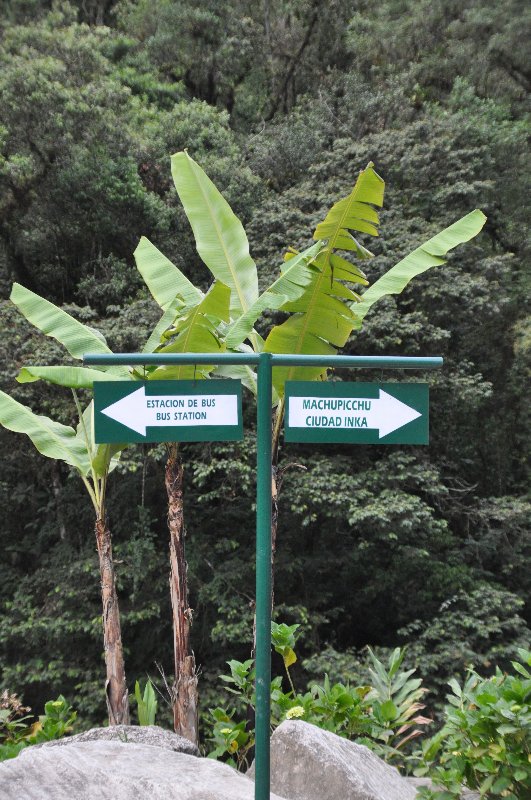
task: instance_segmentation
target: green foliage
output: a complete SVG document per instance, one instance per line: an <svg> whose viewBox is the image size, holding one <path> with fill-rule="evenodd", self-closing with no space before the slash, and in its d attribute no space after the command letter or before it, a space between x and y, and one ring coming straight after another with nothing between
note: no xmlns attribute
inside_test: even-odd
<svg viewBox="0 0 531 800"><path fill-rule="evenodd" d="M224 756L228 764L241 770L246 769L250 766L247 759L249 750L254 747L254 737L252 733L246 730L246 721L237 722L233 719L235 711L228 712L221 708L215 708L210 711L213 722L211 737L214 747L207 756L216 759Z"/></svg>
<svg viewBox="0 0 531 800"><path fill-rule="evenodd" d="M445 724L436 736L423 744L421 766L414 771L418 775L428 775L439 789L420 788L419 797L431 800L449 800L460 798L463 785L479 791L481 797L503 797L509 800L525 800L531 789L531 767L529 745L531 738L531 656L529 651L519 650L519 661L512 662L513 673L505 674L498 669L493 677L484 680L472 669L462 686L455 680L450 681Z"/></svg>
<svg viewBox="0 0 531 800"><path fill-rule="evenodd" d="M509 592L485 585L468 593L460 591L446 600L430 619L414 621L397 632L400 640L406 643L404 662L406 668L416 668L422 676L428 695L426 701L430 713L440 720L448 681L462 674L472 664L479 674L489 675L494 663L506 670L520 648L529 641L531 634L521 614L524 602ZM303 665L312 677L327 672L333 681L371 681L371 659L366 652L349 651L340 652L330 645L319 653L304 659ZM392 649L379 647L375 650L381 659L390 657Z"/></svg>
<svg viewBox="0 0 531 800"><path fill-rule="evenodd" d="M392 294L400 294L413 278L431 268L445 264L443 256L459 244L468 241L480 232L486 220L485 214L478 210L470 213L433 237L396 264L360 296L344 283L367 285L366 276L358 267L338 253L342 250L362 261L373 258L373 254L357 241L351 231L378 236L379 215L375 209L383 206L384 183L370 162L365 170L361 171L354 187L349 195L333 205L323 221L318 224L312 237L324 245L312 261L313 276L306 284L302 295L277 307L292 314L285 322L273 328L266 340L265 350L274 353L282 353L331 355L346 344L353 330L361 328L364 318L374 303ZM283 385L286 380L323 379L327 373L326 368L310 368L276 369L275 387L280 397L283 393ZM295 251L287 254L287 259L293 258Z"/></svg>
<svg viewBox="0 0 531 800"><path fill-rule="evenodd" d="M271 712L273 729L286 719L299 718L347 738L353 738L365 744L386 760L403 762L407 757L402 749L407 742L421 735L421 727L431 721L419 714L424 707L420 701L426 690L421 686L422 681L411 677L416 670L400 670L405 653L397 648L385 666L371 651L371 685L353 687L339 683L332 684L326 674L322 684L311 683L306 693L298 693L291 679L290 668L297 660L294 648L298 637L297 630L300 626L272 622L272 646L282 657L290 688L286 693L283 689L281 676L274 677L271 684ZM247 765L248 752L254 745L254 730L251 724L238 718L237 714L254 708L255 701L254 682L254 661L250 659L244 662L229 660L230 675L220 675L221 680L228 685L225 689L235 696L237 707L229 710L219 707L211 710L211 739L215 747L209 756L216 758L230 756L230 762L240 769Z"/></svg>
<svg viewBox="0 0 531 800"><path fill-rule="evenodd" d="M448 680L463 673L467 666L474 665L479 674L489 674L494 663L506 670L520 648L530 641L530 631L521 615L524 609L524 602L513 594L490 585L483 585L469 593L460 591L443 603L437 614L429 621L411 623L399 632L402 639L410 643L407 652L408 663L415 664L422 674L431 693L430 705L439 709Z"/></svg>
<svg viewBox="0 0 531 800"><path fill-rule="evenodd" d="M28 435L40 453L50 458L59 459L76 468L81 475L85 476L89 470L89 461L86 446L81 437L77 436L75 430L43 416L39 416L3 392L0 392L0 421L3 426L10 430Z"/></svg>
<svg viewBox="0 0 531 800"><path fill-rule="evenodd" d="M490 0L486 0L479 6L472 0L464 0L457 14L455 5L448 0L432 5L426 0L420 3L406 2L399 4L387 0L367 14L368 4L363 3L352 16L347 35L347 47L352 55L354 69L367 76L373 64L378 64L376 82L383 83L383 77L402 72L403 82L409 81L415 104L419 105L428 98L444 102L455 75L465 76L484 96L491 97L523 107L525 90L523 84L525 31L529 24L529 11L521 0L510 0L502 6ZM412 57L411 43L415 49ZM392 52L392 59L385 57Z"/></svg>
<svg viewBox="0 0 531 800"><path fill-rule="evenodd" d="M28 321L40 330L46 335L51 336L64 345L70 355L77 359L82 359L84 352L111 353L103 336L98 332L79 322L49 301L15 282L11 292L10 299Z"/></svg>
<svg viewBox="0 0 531 800"><path fill-rule="evenodd" d="M73 711L61 694L55 701L45 702L44 714L38 717L38 721L28 725L31 715L21 717L20 713L31 709L21 707L14 695L10 696L5 691L2 695L2 704L0 708L0 761L15 757L24 748L31 745L61 738L71 732L73 724L77 717L77 712Z"/></svg>
<svg viewBox="0 0 531 800"><path fill-rule="evenodd" d="M186 214L194 232L197 251L216 279L231 289L231 311L236 314L245 312L258 297L258 282L256 266L249 254L249 246L243 226L219 191L201 168L187 153L183 152L173 155L171 161L173 178Z"/></svg>
<svg viewBox="0 0 531 800"><path fill-rule="evenodd" d="M143 694L142 694L139 682L135 681L135 691L134 696L137 704L138 724L141 726L155 725L157 709L158 704L152 682L148 679L145 685Z"/></svg>
<svg viewBox="0 0 531 800"><path fill-rule="evenodd" d="M170 178L167 155L188 148L245 226L266 311L254 328L264 338L286 319L276 300L264 300L264 291L277 277L278 257L288 242L302 253L312 244L309 234L352 188L352 169L371 161L388 182L375 258L361 265L371 284L425 240L478 206L489 216L482 236L450 254L446 268L430 270L400 294L385 298L344 345L346 354L444 355L445 369L431 378L430 447L402 450L287 447L280 450L281 491L275 586L279 615L304 630L291 671L298 686L303 663L317 681L328 672L331 684L369 685L367 642L384 664L396 645L408 641L403 670L417 666L431 692L425 701L439 714L444 683L473 662L484 675L498 662L503 670L529 636L529 402L528 244L529 192L527 29L530 10L524 0L356 3L337 0L317 7L312 0L257 3L122 0L111 8L98 0L57 8L39 0L6 0L0 25L0 297L0 388L22 405L75 430L70 393L40 381L16 383L21 366L41 364L66 369L61 345L31 329L7 300L14 280L54 302L69 316L103 332L112 351L140 351L161 318L159 307L144 288L132 254L141 232L203 296L212 282ZM97 557L83 533L92 527L91 511L70 468L39 456L27 438L0 429L1 466L0 667L2 685L17 686L34 709L60 692L74 699L84 725L102 724L106 709L97 683L102 659ZM192 642L200 668L204 708L222 705L217 677L229 657L245 662L252 646L254 523L255 432L251 405L246 403L245 442L185 445L189 580L194 619ZM159 662L170 676L173 664L166 580L167 539L163 477L164 447L127 449L107 488L128 671L140 676ZM295 264L285 261L279 280ZM65 376L81 385L82 373Z"/></svg>
<svg viewBox="0 0 531 800"><path fill-rule="evenodd" d="M30 26L8 26L3 33L0 50L2 105L0 124L6 135L2 137L0 157L0 185L2 189L2 238L7 250L10 268L26 282L56 298L57 286L78 282L89 264L95 269L95 261L103 262L113 248L116 226L126 235L133 230L134 220L150 228L156 225L157 202L145 192L132 155L133 139L129 130L124 138L116 136L116 129L127 129L131 111L130 92L112 75L104 52L111 37L108 29L101 27L93 29L75 23L67 13L54 12ZM125 255L128 249L117 247L117 257ZM107 219L99 213L104 207L110 215Z"/></svg>
<svg viewBox="0 0 531 800"><path fill-rule="evenodd" d="M185 305L195 304L202 299L203 293L145 237L141 238L134 254L137 267L155 300L165 312L177 297L181 298Z"/></svg>
<svg viewBox="0 0 531 800"><path fill-rule="evenodd" d="M39 717L39 723L29 743L39 743L55 739L61 738L72 730L72 725L77 717L77 712L73 711L61 694L55 701L50 701L45 704L45 714Z"/></svg>
<svg viewBox="0 0 531 800"><path fill-rule="evenodd" d="M356 316L362 320L367 312L375 302L388 295L401 293L413 278L433 266L439 266L445 263L443 256L447 255L448 251L476 236L482 229L486 221L485 215L480 210L475 210L446 229L412 252L384 275L365 292L360 303L356 308Z"/></svg>
<svg viewBox="0 0 531 800"><path fill-rule="evenodd" d="M340 683L331 684L327 675L322 684L309 683L309 692L294 699L300 701L300 707L294 704L286 712L286 718L301 717L307 721L343 736L365 744L385 760L402 764L408 759L405 744L423 734L422 727L432 721L418 713L425 707L420 701L426 691L422 686L422 679L411 677L416 670L400 670L405 653L398 648L393 651L386 665L369 650L372 665L369 684L355 687Z"/></svg>
<svg viewBox="0 0 531 800"><path fill-rule="evenodd" d="M300 626L297 624L290 626L283 623L279 624L272 621L271 626L271 639L274 650L282 656L285 667L289 675L289 667L296 662L297 658L294 649L296 641L296 631Z"/></svg>
<svg viewBox="0 0 531 800"><path fill-rule="evenodd" d="M98 445L94 441L92 403L83 411L74 388L91 386L90 376L91 370L78 367L51 367L24 368L19 375L19 383L26 383L45 378L49 383L72 387L78 419L76 430L43 416L39 416L4 392L0 392L0 423L7 429L28 435L38 451L47 457L59 460L73 466L83 481L92 501L97 515L104 515L105 484L108 474L116 464L116 454L120 452L121 446ZM106 353L111 353L102 334L78 321L49 301L15 283L10 298L28 321L45 334L60 342L74 358L81 359L87 348ZM107 371L111 377L120 378L129 377L128 368L112 367ZM94 379L101 379L106 371L94 370Z"/></svg>

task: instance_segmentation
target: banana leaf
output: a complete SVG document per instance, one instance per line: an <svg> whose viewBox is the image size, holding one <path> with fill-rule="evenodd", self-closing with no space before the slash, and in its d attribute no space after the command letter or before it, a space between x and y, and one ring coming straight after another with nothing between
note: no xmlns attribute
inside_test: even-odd
<svg viewBox="0 0 531 800"><path fill-rule="evenodd" d="M356 322L356 317L348 302L357 300L358 296L342 282L366 283L363 271L336 253L337 249L350 251L363 260L372 257L371 253L353 237L352 230L377 236L378 215L374 207L383 205L384 183L370 163L365 170L361 171L352 192L333 206L322 223L317 226L313 239L327 242L312 262L312 278L302 295L293 301L289 300L279 308L292 314L284 323L273 328L266 340L265 351L273 353L332 355L345 344ZM291 367L274 369L274 386L282 398L285 380L314 380L326 375L326 368Z"/></svg>
<svg viewBox="0 0 531 800"><path fill-rule="evenodd" d="M226 343L229 348L235 348L251 335L256 322L265 310L271 310L279 308L289 301L294 301L300 297L312 280L315 270L311 265L312 261L323 246L321 242L317 243L301 253L291 255L287 261L280 277L258 298L256 302L231 325L226 336Z"/></svg>
<svg viewBox="0 0 531 800"><path fill-rule="evenodd" d="M45 416L38 415L5 393L0 390L0 423L9 430L27 435L40 453L47 457L60 460L72 466L84 477L88 474L90 467L90 461L85 442L76 433L73 428L61 424Z"/></svg>
<svg viewBox="0 0 531 800"><path fill-rule="evenodd" d="M10 298L26 319L46 335L54 338L62 344L74 358L81 359L85 353L92 353L107 354L111 353L102 334L76 320L64 311L48 301L17 283L13 285ZM101 366L100 370L129 378L129 372L127 368L122 366Z"/></svg>
<svg viewBox="0 0 531 800"><path fill-rule="evenodd" d="M122 450L126 448L128 444L96 444L94 440L94 404L92 400L82 414L82 420L78 423L76 433L78 439L84 443L87 450L92 468L98 477L103 477L114 470L118 463Z"/></svg>
<svg viewBox="0 0 531 800"><path fill-rule="evenodd" d="M49 383L65 387L77 389L82 388L92 388L94 383L98 381L104 381L123 380L122 376L90 368L67 366L25 366L20 371L16 379L20 383L25 383L34 382L42 379Z"/></svg>
<svg viewBox="0 0 531 800"><path fill-rule="evenodd" d="M413 278L434 266L440 266L446 263L443 257L452 249L476 236L482 229L486 221L486 217L480 210L476 209L454 223L413 251L393 267L370 287L365 292L362 296L361 301L351 307L357 319L355 328L360 329L365 316L373 305L383 297L393 294L400 294Z"/></svg>
<svg viewBox="0 0 531 800"><path fill-rule="evenodd" d="M182 298L183 304L187 306L197 304L203 298L203 293L165 256L145 237L142 237L134 253L135 262L154 299L162 309L166 310L176 297Z"/></svg>
<svg viewBox="0 0 531 800"><path fill-rule="evenodd" d="M165 336L172 338L171 342L165 346L157 349L157 353L191 353L195 352L218 353L225 351L226 347L219 334L219 324L229 322L230 289L225 285L216 281L200 303L178 320L175 327L166 332ZM149 374L149 379L183 379L206 378L216 365L179 365L159 367Z"/></svg>
<svg viewBox="0 0 531 800"><path fill-rule="evenodd" d="M240 380L245 387L256 397L257 393L257 380L256 373L249 365L218 365L212 374L216 377Z"/></svg>
<svg viewBox="0 0 531 800"><path fill-rule="evenodd" d="M375 171L371 161L365 169L361 171L350 195L334 204L328 213L324 221L317 226L313 238L317 240L328 240L328 250L339 249L352 251L356 257L363 259L371 258L372 254L355 239L350 232L352 230L378 237L379 214L372 206L382 207L385 185L383 180Z"/></svg>
<svg viewBox="0 0 531 800"><path fill-rule="evenodd" d="M216 279L229 287L231 291L231 312L234 317L239 316L250 308L258 298L258 282L256 266L249 253L249 244L243 226L219 191L198 164L185 152L180 152L172 156L171 163L172 174L176 188L194 233L197 251Z"/></svg>
<svg viewBox="0 0 531 800"><path fill-rule="evenodd" d="M171 328L179 314L183 309L183 304L179 297L175 297L173 301L167 307L142 349L142 353L153 353L160 345L166 331ZM202 296L198 301L201 302Z"/></svg>

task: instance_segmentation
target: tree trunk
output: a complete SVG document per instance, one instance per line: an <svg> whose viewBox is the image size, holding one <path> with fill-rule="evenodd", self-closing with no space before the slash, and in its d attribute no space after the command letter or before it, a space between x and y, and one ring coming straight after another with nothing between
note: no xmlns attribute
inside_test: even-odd
<svg viewBox="0 0 531 800"><path fill-rule="evenodd" d="M59 528L59 533L61 541L65 541L66 537L66 528L63 511L63 505L61 501L62 489L62 485L60 473L59 462L55 460L52 464L52 486L56 507L56 515Z"/></svg>
<svg viewBox="0 0 531 800"><path fill-rule="evenodd" d="M190 629L192 621L192 610L188 605L187 568L185 557L185 536L183 506L183 466L178 450L178 445L172 444L169 449L165 478L168 501L168 523L170 539L170 592L172 609L174 644L174 666L175 678L172 690L172 701L175 732L198 745L198 699L197 678L194 655L190 648Z"/></svg>
<svg viewBox="0 0 531 800"><path fill-rule="evenodd" d="M96 521L95 528L101 580L102 604L103 611L102 616L106 670L106 682L105 689L109 721L109 725L130 724L128 692L126 680L122 646L119 610L112 553L111 534L105 519L98 517Z"/></svg>

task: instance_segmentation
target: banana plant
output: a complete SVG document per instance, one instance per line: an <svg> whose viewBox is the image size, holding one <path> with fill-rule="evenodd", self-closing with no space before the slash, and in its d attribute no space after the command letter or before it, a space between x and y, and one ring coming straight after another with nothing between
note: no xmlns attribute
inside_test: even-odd
<svg viewBox="0 0 531 800"><path fill-rule="evenodd" d="M367 287L369 282L360 267L344 256L345 251L360 262L375 257L352 233L378 236L379 217L378 210L383 204L385 183L375 170L372 162L362 171L349 195L335 203L313 234L316 244L302 253L291 248L287 253L280 277L261 295L257 295L253 265L243 227L214 185L186 152L172 156L172 172L177 190L195 235L198 253L216 277L225 280L232 290L231 323L225 333L225 342L228 349L244 349L247 341L254 350L275 353L332 355L346 343L353 331L360 329L366 315L375 303L388 295L401 293L414 277L431 268L445 264L444 257L450 250L474 237L481 231L486 219L481 211L475 210L427 241L399 262L362 294L352 288ZM278 447L284 412L284 385L286 380L322 380L328 371L323 367L307 368L275 368L274 379L276 411L272 435L272 482L273 498L272 521L272 547L275 554L279 492ZM265 310L279 310L291 314L286 321L272 329L264 343L254 327Z"/></svg>
<svg viewBox="0 0 531 800"><path fill-rule="evenodd" d="M148 245L148 251L156 260L149 265L150 286L163 308L162 316L143 348L143 352L218 352L224 347L216 332L218 326L229 321L230 289L217 280L205 295L198 289L175 267L167 262L160 267L156 259L163 259L162 254L153 252ZM184 552L180 552L179 539L173 536L170 543L171 580L176 652L190 654L180 661L179 679L174 694L176 731L197 743L197 680L194 661L188 644L191 615L182 599L182 581L186 587ZM111 353L101 333L81 324L48 301L15 283L10 298L25 317L40 330L63 344L71 356L80 360L85 353ZM161 377L158 370L149 367L144 373L121 366L97 368L27 365L20 370L17 380L23 383L41 379L74 390L92 387L95 381L154 379ZM119 630L119 614L115 586L110 533L106 521L104 506L106 473L102 474L103 488L100 493L97 485L93 501L97 504L96 528L100 566L105 562L105 579L102 571L102 591L106 591L103 616L106 660L112 660L111 655L117 648L109 644L118 640L106 630L105 623L112 618L106 611L108 590L112 589L113 629ZM174 492L179 468L174 446L170 446L166 475L166 484L169 493ZM215 367L201 366L194 372L194 367L185 367L165 373L162 377L176 378L206 377ZM87 446L94 447L91 421L93 404L83 416ZM109 716L112 725L126 717L117 715L115 697L112 692ZM169 502L170 528L175 528L175 521L179 516L178 503ZM122 656L122 697L127 698ZM108 664L108 685L115 686L110 677ZM99 446L97 453L105 452L105 446ZM141 241L138 250L146 243Z"/></svg>
<svg viewBox="0 0 531 800"><path fill-rule="evenodd" d="M184 152L172 156L172 172L177 190L194 233L199 254L213 275L215 296L209 300L180 273L176 266L147 239L142 237L134 253L137 266L153 297L163 311L160 322L146 345L145 352L223 352L227 350L226 336L230 328L241 319L246 333L236 345L238 349L262 350L263 340L253 328L245 325L245 315L260 301L256 266L249 254L249 244L243 227L224 198L198 164ZM190 643L190 629L192 614L188 600L183 494L184 465L177 443L169 443L165 479L168 501L168 516L170 547L170 579L174 643L174 684L171 690L175 731L193 740L197 739L197 678L194 655ZM264 307L283 303L290 297L295 299L311 279L308 263L321 246L318 242L309 252L295 257L288 275L275 283L261 302ZM149 378L182 379L192 376L206 379L209 375L238 378L256 395L256 375L250 367L165 367L150 371ZM176 314L175 297L189 304L190 313L186 320ZM247 334L251 344L242 343Z"/></svg>
<svg viewBox="0 0 531 800"><path fill-rule="evenodd" d="M190 642L190 629L192 622L192 610L189 606L188 596L183 497L183 461L176 442L167 443L167 458L165 470L165 483L168 501L169 552L170 570L170 593L172 612L174 656L174 683L172 687L172 704L175 732L198 744L198 702L197 673L194 654ZM161 342L155 351L163 353L212 352L214 356L226 349L218 333L219 327L229 321L230 288L216 280L207 294L198 298L198 302L171 323L168 329L160 332ZM214 365L161 367L150 371L148 378L181 380L192 378L205 379L214 369ZM144 265L148 286L152 286L150 269L138 255L136 259ZM172 311L166 318L165 325L173 315Z"/></svg>
<svg viewBox="0 0 531 800"><path fill-rule="evenodd" d="M4 392L0 392L0 423L9 430L27 435L40 453L47 457L62 461L77 473L87 490L95 512L95 532L101 579L102 615L106 672L105 694L110 725L129 724L129 705L121 636L121 628L112 551L111 533L107 522L105 501L108 476L118 461L121 445L94 445L92 402L83 412L74 388L73 390L79 421L76 429L36 413ZM41 329L63 343L71 354L78 358L86 351L110 352L101 335L78 322L63 311L15 283L11 298L29 319ZM113 380L123 378L124 372L122 368L99 370L60 366L23 369L19 378L23 383L44 378L54 383L79 387L90 385L96 380Z"/></svg>
<svg viewBox="0 0 531 800"><path fill-rule="evenodd" d="M140 271L146 277L150 290L164 313L143 347L143 352L220 352L225 348L217 329L229 323L230 288L217 279L206 295L191 283L184 274L145 239L141 239L135 254ZM182 468L176 444L169 444L166 471L170 533L170 580L174 630L175 671L176 677L173 695L174 725L177 732L197 743L198 735L197 708L197 679L193 655L189 643L191 612L188 606L184 552L184 528L182 524L182 502L178 499L182 489ZM48 301L15 283L10 298L25 317L41 331L59 341L74 358L81 359L85 353L111 353L101 334L81 324ZM72 389L91 388L97 380L130 380L166 378L206 378L215 366L185 367L167 370L161 375L159 370L148 368L144 373L124 367L89 368L70 366L24 366L18 376L18 382L41 380ZM97 512L98 531L106 518L102 505ZM114 595L113 609L119 626L118 605L113 579L112 584ZM111 554L110 534L107 527L108 545L100 551ZM253 374L247 370L242 377L252 384ZM122 669L126 700L125 675ZM109 719L116 719L116 714L110 714Z"/></svg>
<svg viewBox="0 0 531 800"><path fill-rule="evenodd" d="M256 267L249 254L249 248L245 231L225 200L200 167L184 152L172 158L172 170L176 186L193 229L199 252L214 276L214 283L208 294L204 295L146 238L142 237L134 254L137 266L153 297L163 311L160 322L146 345L146 352L210 352L217 354L226 350L224 335L233 314L239 316L251 306L258 296L258 284ZM195 658L190 642L192 615L188 595L183 495L184 466L178 443L167 443L165 482L168 500L169 547L170 559L170 590L172 610L174 647L174 683L172 687L172 701L175 731L197 743L198 733L198 696ZM228 373L214 366L166 366L150 371L149 377L164 379L206 378L214 372L221 376ZM231 370L230 377L238 377L252 390L256 391L256 379L252 369ZM175 298L182 298L188 309L187 314L175 307ZM253 345L259 347L262 339L252 330L250 334Z"/></svg>
<svg viewBox="0 0 531 800"><path fill-rule="evenodd" d="M452 249L478 235L487 219L479 209L471 212L417 248L394 266L361 295L350 286L368 286L368 280L361 269L341 254L345 250L361 262L375 257L354 236L352 232L378 236L379 217L377 209L382 207L385 183L370 164L361 172L350 194L333 205L323 221L316 228L312 237L322 246L309 264L312 278L301 295L294 299L288 297L284 303L268 306L290 314L287 320L272 329L263 345L266 352L278 353L333 355L346 344L353 331L361 329L365 317L375 303L388 295L401 293L413 278L431 268L445 264L444 256ZM320 380L326 377L327 369L322 367L290 367L275 369L274 382L279 399L274 430L274 452L276 452L283 414L284 385L286 380ZM256 303L245 316L245 324L237 323L228 331L227 344L233 347L251 336L250 331L265 307ZM286 254L281 277L285 275L297 252L291 248Z"/></svg>
<svg viewBox="0 0 531 800"><path fill-rule="evenodd" d="M95 381L150 379L160 377L157 370L147 370L146 374L120 366L95 368L89 367L27 365L20 370L17 380L22 383L40 380L73 389L80 418L79 435L83 434L85 446L91 457L90 469L79 471L96 510L96 536L102 582L104 641L107 676L106 692L110 724L125 724L129 719L128 699L121 641L119 611L112 557L112 540L105 513L105 491L109 468L114 462L105 462L106 455L122 449L94 445L92 425L92 403L82 415L75 391L81 388L92 388ZM162 286L157 281L159 271L156 264L150 271L152 285L163 308L163 315L143 348L143 352L218 351L223 347L216 333L216 326L229 320L230 290L217 280L205 296L176 267L164 265ZM27 320L44 333L61 343L72 357L80 360L85 353L111 353L101 333L82 324L48 301L16 283L11 291L11 299ZM177 731L197 742L197 689L193 703L194 687L197 681L193 656L184 660L184 667L178 672L185 687L175 693L175 709L179 708ZM176 588L186 575L177 539L173 538L170 547L172 602L179 653L188 652L188 631L191 620ZM0 422L14 430L28 432L27 426L15 427L14 400L5 394L0 411ZM174 488L176 464L170 448L166 478L166 486ZM187 367L165 376L172 378L191 378L193 368ZM169 503L169 523L180 515L175 503ZM198 369L197 377L206 377L213 367L204 366ZM37 447L41 441L33 438Z"/></svg>

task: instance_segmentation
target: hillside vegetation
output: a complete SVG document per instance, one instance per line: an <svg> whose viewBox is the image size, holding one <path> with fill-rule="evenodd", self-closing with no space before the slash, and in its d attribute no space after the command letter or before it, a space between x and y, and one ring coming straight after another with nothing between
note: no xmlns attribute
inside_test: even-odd
<svg viewBox="0 0 531 800"><path fill-rule="evenodd" d="M379 3L305 0L85 0L72 4L27 0L0 0L0 388L34 410L73 425L71 393L43 383L15 383L23 363L64 364L63 348L31 327L7 298L15 280L105 334L114 351L136 351L160 316L132 260L140 236L145 235L203 290L210 280L171 180L169 155L185 148L216 183L246 227L262 287L277 275L286 247L308 247L315 226L371 160L387 184L380 237L370 246L379 257L367 270L370 281L429 237L476 207L489 218L481 235L449 256L447 265L421 276L401 296L379 303L342 351L349 354L443 355L444 370L431 376L430 447L284 445L275 585L278 621L301 625L295 674L299 685L326 672L333 681L363 680L367 644L379 653L409 642L405 664L417 665L432 693L424 700L433 712L445 694L445 681L472 663L482 676L507 665L531 639L529 504L528 493L530 328L525 304L529 294L528 191L529 5L522 0L384 0ZM26 438L0 428L0 687L20 694L35 709L62 693L87 727L105 719L98 569L90 504L66 466L40 457ZM200 695L204 710L217 703L226 660L250 658L254 591L255 406L246 398L244 443L184 444L187 547L196 663L201 666ZM110 480L107 502L113 534L127 675L131 685L148 674L162 686L156 663L170 677L173 663L168 581L164 446L138 445L127 450ZM382 377L368 372L340 376L368 380ZM279 315L262 320L262 335Z"/></svg>

